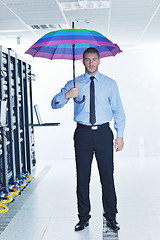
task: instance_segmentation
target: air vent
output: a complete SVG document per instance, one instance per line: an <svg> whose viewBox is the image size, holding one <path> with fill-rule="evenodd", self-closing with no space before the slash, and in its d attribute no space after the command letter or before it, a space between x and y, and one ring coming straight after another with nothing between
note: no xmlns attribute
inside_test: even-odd
<svg viewBox="0 0 160 240"><path fill-rule="evenodd" d="M39 25L31 25L31 26L34 30L37 29L41 29Z"/></svg>
<svg viewBox="0 0 160 240"><path fill-rule="evenodd" d="M56 25L50 24L46 24L48 25L44 24L38 25L39 24L35 25L30 25L31 28L35 30L41 30L50 29L61 28L61 25L59 24L54 24Z"/></svg>
<svg viewBox="0 0 160 240"><path fill-rule="evenodd" d="M39 26L43 29L45 29L50 28L46 25L41 25Z"/></svg>

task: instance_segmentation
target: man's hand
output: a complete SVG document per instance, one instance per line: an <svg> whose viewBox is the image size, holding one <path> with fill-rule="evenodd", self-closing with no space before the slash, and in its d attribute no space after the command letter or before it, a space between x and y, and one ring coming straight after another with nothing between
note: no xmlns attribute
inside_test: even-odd
<svg viewBox="0 0 160 240"><path fill-rule="evenodd" d="M115 141L114 148L116 149L116 153L118 151L121 151L123 149L124 145L124 143L123 138L121 138L119 137L115 139Z"/></svg>
<svg viewBox="0 0 160 240"><path fill-rule="evenodd" d="M79 90L78 88L73 88L71 89L67 92L65 94L65 99L74 98L78 96Z"/></svg>

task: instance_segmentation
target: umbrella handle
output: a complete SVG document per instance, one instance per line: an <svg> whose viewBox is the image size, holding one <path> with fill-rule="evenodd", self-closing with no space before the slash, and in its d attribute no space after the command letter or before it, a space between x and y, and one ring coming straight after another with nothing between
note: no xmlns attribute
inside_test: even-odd
<svg viewBox="0 0 160 240"><path fill-rule="evenodd" d="M83 103L85 100L85 95L83 95L83 99L80 101L76 100L76 98L74 98L74 101L79 104Z"/></svg>

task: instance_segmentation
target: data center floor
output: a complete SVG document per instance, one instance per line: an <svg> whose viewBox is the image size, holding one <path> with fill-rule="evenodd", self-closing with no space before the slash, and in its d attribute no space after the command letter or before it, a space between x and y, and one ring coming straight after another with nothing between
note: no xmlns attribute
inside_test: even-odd
<svg viewBox="0 0 160 240"><path fill-rule="evenodd" d="M92 208L90 226L80 232L74 232L74 226L78 221L77 215L76 190L76 173L74 160L48 161L38 162L36 168L36 173L34 178L22 193L14 202L10 204L9 211L0 216L0 224L4 225L4 229L0 235L0 239L5 240L83 240L102 240L100 239L114 240L115 238L108 237L103 234L103 225L101 195L101 187L99 181L99 177L95 159L92 166L91 187L90 193ZM118 234L118 240L159 240L160 212L160 187L159 189L160 176L159 172L160 162L158 157L152 158L130 158L126 159L120 158L115 158L115 181L118 200L118 206L119 212L117 216L117 221L121 224L121 229ZM6 224L2 222L5 218L5 214L8 214L8 219L10 219Z"/></svg>

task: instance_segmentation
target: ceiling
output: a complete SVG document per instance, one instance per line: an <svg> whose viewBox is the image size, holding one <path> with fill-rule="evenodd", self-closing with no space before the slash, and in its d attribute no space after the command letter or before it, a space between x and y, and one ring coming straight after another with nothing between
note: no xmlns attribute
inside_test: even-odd
<svg viewBox="0 0 160 240"><path fill-rule="evenodd" d="M46 33L52 31L62 28L68 28L72 27L72 22L75 21L75 28L85 28L95 30L100 32L112 41L121 46L134 46L144 44L160 44L160 0L136 0L132 1L126 0L104 0L100 1L94 0L0 0L0 41L16 40L19 45L23 39L27 40L28 39L34 42L40 37ZM69 5L69 9L65 9L68 7ZM39 29L32 29L37 28Z"/></svg>

